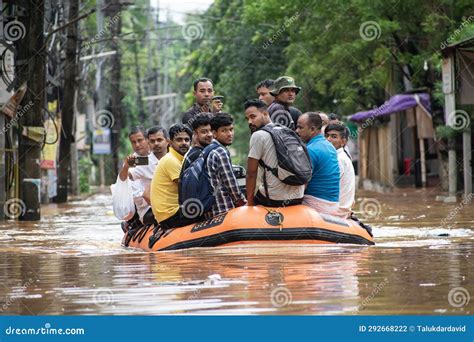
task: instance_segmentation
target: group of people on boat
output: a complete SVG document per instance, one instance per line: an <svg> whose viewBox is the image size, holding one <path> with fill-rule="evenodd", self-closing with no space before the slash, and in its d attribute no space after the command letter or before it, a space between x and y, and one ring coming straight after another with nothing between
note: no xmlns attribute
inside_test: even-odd
<svg viewBox="0 0 474 342"><path fill-rule="evenodd" d="M136 212L133 218L122 224L124 232L139 226L155 224L162 232L208 219L237 207L260 205L268 207L282 207L301 204L309 206L322 213L344 218L351 218L355 194L355 175L350 156L345 147L349 137L349 129L333 114L329 116L322 112L302 112L292 106L301 89L290 76L282 76L274 80L264 80L256 86L257 98L245 101L242 108L251 133L247 162L245 195L242 190L235 175L229 150L234 138L234 119L232 115L223 111L223 97L215 95L212 79L201 77L193 83L195 104L183 114L181 123L176 123L167 130L157 125L147 129L136 127L128 134L134 153L127 157L119 174L121 181L129 180L132 184ZM148 165L133 164L137 157L148 157Z"/></svg>

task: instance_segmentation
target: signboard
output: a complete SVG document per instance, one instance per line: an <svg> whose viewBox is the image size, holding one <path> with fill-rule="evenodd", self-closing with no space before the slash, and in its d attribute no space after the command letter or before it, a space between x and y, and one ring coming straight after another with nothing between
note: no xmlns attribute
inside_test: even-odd
<svg viewBox="0 0 474 342"><path fill-rule="evenodd" d="M474 52L460 50L458 54L459 66L459 73L458 77L460 85L459 98L459 103L463 105L470 105L474 104Z"/></svg>
<svg viewBox="0 0 474 342"><path fill-rule="evenodd" d="M443 91L444 94L449 94L453 92L453 82L452 84L453 75L452 56L443 59L442 69Z"/></svg>
<svg viewBox="0 0 474 342"><path fill-rule="evenodd" d="M46 143L42 150L42 156L40 165L41 169L56 169L56 164L57 154L59 143L59 130L60 120L47 119L45 122Z"/></svg>
<svg viewBox="0 0 474 342"><path fill-rule="evenodd" d="M47 119L44 124L46 137L46 143L43 148L41 152L41 161L40 165L41 169L55 169L56 167L57 153L60 140L59 133L60 132L61 120L59 119ZM58 102L56 100L48 103L48 110L52 113L57 113Z"/></svg>
<svg viewBox="0 0 474 342"><path fill-rule="evenodd" d="M13 81L14 77L14 57L13 50L4 46L5 43L0 43L0 55L3 55L2 73L5 73L4 77L0 77L0 103L6 103L10 98L13 93L7 90L11 83L5 83L4 78L8 79Z"/></svg>
<svg viewBox="0 0 474 342"><path fill-rule="evenodd" d="M104 128L102 129L95 129L93 132L93 154L111 154L111 132L109 128Z"/></svg>

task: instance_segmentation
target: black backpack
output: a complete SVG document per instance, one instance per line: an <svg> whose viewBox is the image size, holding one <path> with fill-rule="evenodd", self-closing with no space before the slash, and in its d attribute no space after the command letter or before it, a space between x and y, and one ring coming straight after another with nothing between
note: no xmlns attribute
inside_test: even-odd
<svg viewBox="0 0 474 342"><path fill-rule="evenodd" d="M190 218L195 218L211 210L213 205L215 204L215 196L213 196L213 188L211 184L207 168L207 159L210 153L220 146L214 142L205 147L197 159L195 159L183 173L180 180L179 197L179 204L185 214L194 215Z"/></svg>
<svg viewBox="0 0 474 342"><path fill-rule="evenodd" d="M301 140L295 132L287 127L277 124L268 124L260 129L267 132L271 135L275 148L278 161L278 167L272 168L267 165L262 160L258 161L260 165L270 172L281 181L286 184L296 186L307 184L310 180L312 176L312 168L308 152L306 146ZM267 187L265 173L264 174L264 186ZM268 198L268 191L266 188L267 194Z"/></svg>

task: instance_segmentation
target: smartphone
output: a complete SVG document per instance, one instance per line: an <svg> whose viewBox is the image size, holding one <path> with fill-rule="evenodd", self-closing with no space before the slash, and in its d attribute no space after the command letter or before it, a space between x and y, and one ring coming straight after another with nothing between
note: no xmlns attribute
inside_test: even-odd
<svg viewBox="0 0 474 342"><path fill-rule="evenodd" d="M144 157L138 156L135 158L136 162L135 164L138 165L147 165L149 164L148 157L146 156Z"/></svg>
<svg viewBox="0 0 474 342"><path fill-rule="evenodd" d="M148 165L148 158L147 156L141 157L143 156L137 156L133 159L129 160L128 164L129 164L130 168L131 167L142 165Z"/></svg>

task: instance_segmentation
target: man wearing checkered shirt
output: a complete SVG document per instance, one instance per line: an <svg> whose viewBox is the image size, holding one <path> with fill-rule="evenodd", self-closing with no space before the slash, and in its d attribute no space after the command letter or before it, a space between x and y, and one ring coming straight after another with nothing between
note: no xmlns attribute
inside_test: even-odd
<svg viewBox="0 0 474 342"><path fill-rule="evenodd" d="M245 205L246 201L244 196L240 190L238 183L233 171L230 154L226 147L232 144L234 134L233 121L232 117L226 113L218 113L211 121L211 128L215 138L214 143L220 145L210 152L206 164L211 184L214 190L214 194L216 201L211 210L206 216L214 216L239 206Z"/></svg>

